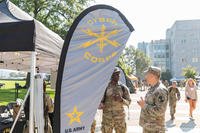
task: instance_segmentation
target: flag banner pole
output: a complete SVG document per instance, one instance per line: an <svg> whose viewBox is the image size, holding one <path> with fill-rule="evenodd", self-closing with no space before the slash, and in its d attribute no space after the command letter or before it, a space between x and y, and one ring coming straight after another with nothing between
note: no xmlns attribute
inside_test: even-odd
<svg viewBox="0 0 200 133"><path fill-rule="evenodd" d="M74 132L79 133L88 133L95 115L96 111L105 91L115 66L121 53L125 47L125 45L132 31L134 30L132 26L121 12L114 8L110 6L104 5L97 5L89 8L82 12L75 20L67 34L62 51L59 65L58 72L56 87L55 106L55 113L54 111L55 118L54 133L70 133Z"/></svg>

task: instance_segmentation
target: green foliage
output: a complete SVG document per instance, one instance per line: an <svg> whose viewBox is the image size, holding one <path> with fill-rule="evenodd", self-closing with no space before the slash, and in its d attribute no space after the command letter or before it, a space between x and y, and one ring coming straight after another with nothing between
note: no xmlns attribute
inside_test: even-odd
<svg viewBox="0 0 200 133"><path fill-rule="evenodd" d="M0 80L0 83L4 83L6 85L1 88L2 89L14 89L15 87L15 83L19 83L20 86L24 86L25 84L25 80Z"/></svg>
<svg viewBox="0 0 200 133"><path fill-rule="evenodd" d="M15 101L15 82L19 83L20 86L24 86L25 84L25 80L0 80L0 83L4 83L6 85L1 88L0 89L0 105L6 105L10 102ZM54 99L55 91L51 89L50 85L47 85L47 94L50 95L51 98ZM27 89L19 89L19 98L24 99L25 96L27 92Z"/></svg>
<svg viewBox="0 0 200 133"><path fill-rule="evenodd" d="M125 72L125 73L129 75L131 74L135 74L139 77L142 77L143 76L143 72L150 64L150 58L149 58L142 52L136 49L132 46L128 46L130 47L126 47L119 59L118 64Z"/></svg>
<svg viewBox="0 0 200 133"><path fill-rule="evenodd" d="M144 71L149 67L151 63L151 59L142 52L143 51L137 50L136 53L135 60L136 68L135 66L136 70L135 68L136 74L137 76L141 78L144 76Z"/></svg>
<svg viewBox="0 0 200 133"><path fill-rule="evenodd" d="M124 71L126 75L128 75L132 73L132 70L131 65L130 67L127 63L126 65L125 58L124 52L120 57L118 61L118 66L120 66Z"/></svg>
<svg viewBox="0 0 200 133"><path fill-rule="evenodd" d="M0 105L6 105L10 102L16 101L15 100L15 89L11 88L13 89L0 89ZM19 90L19 96L18 94L19 98L24 99L25 95L27 91L26 89L23 89Z"/></svg>
<svg viewBox="0 0 200 133"><path fill-rule="evenodd" d="M11 1L23 10L41 22L50 29L58 34L63 38L64 38L71 25L74 20L79 14L87 5L89 1L93 1L91 0L11 0Z"/></svg>
<svg viewBox="0 0 200 133"><path fill-rule="evenodd" d="M187 78L191 78L195 79L195 77L197 74L196 68L191 66L187 66L187 67L182 69L182 72L186 79Z"/></svg>
<svg viewBox="0 0 200 133"><path fill-rule="evenodd" d="M171 72L168 70L165 71L167 72L162 72L161 75L161 80L165 80L170 81L170 80L172 77Z"/></svg>

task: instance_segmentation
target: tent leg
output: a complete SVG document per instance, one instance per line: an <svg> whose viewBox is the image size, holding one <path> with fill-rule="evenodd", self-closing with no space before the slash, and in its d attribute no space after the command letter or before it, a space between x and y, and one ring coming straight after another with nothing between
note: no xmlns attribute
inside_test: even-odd
<svg viewBox="0 0 200 133"><path fill-rule="evenodd" d="M43 79L41 75L39 74L38 73L35 77L35 84L34 95L35 97L34 102L38 104L35 104L34 110L35 112L35 128L38 130L35 132L40 133L44 133L44 126L45 128L44 124L45 126L44 121L44 107L43 96L44 98L43 93L44 93L43 90Z"/></svg>
<svg viewBox="0 0 200 133"><path fill-rule="evenodd" d="M34 133L34 78L35 74L36 62L36 52L34 52L36 51L32 52L31 59L31 73L30 88L30 107L29 122L29 133Z"/></svg>

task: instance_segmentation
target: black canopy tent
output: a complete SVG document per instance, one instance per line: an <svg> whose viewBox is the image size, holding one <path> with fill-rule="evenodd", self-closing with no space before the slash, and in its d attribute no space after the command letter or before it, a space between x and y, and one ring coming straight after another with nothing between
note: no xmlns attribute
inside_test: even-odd
<svg viewBox="0 0 200 133"><path fill-rule="evenodd" d="M32 20L21 20L12 15L10 11L8 6L8 2L4 1L0 4L0 43L1 41L0 50L1 52L6 51L34 51L35 47L34 46L33 39L34 41L34 29L35 31L34 21Z"/></svg>
<svg viewBox="0 0 200 133"><path fill-rule="evenodd" d="M27 71L31 72L30 88L28 94L30 90L30 109L31 107L29 121L30 122L29 131L30 133L33 132L33 128L34 124L33 123L34 117L33 106L34 94L33 90L34 86L34 80L35 70L42 72L49 72L52 70L57 70L62 46L64 41L58 35L47 28L41 23L33 18L29 15L20 9L8 0L5 0L0 3L0 69L7 69ZM26 100L27 94L25 98Z"/></svg>
<svg viewBox="0 0 200 133"><path fill-rule="evenodd" d="M0 69L12 69L17 70L30 71L30 67L31 59L30 60L31 51L35 51L37 56L36 61L37 59L36 68L42 72L49 72L52 70L57 70L58 63L63 43L64 42L62 38L47 28L40 22L36 20L26 13L20 9L8 0L5 0L0 3Z"/></svg>

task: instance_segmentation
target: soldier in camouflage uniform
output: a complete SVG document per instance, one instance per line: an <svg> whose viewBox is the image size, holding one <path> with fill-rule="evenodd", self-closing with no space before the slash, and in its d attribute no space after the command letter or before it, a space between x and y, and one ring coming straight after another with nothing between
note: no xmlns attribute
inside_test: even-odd
<svg viewBox="0 0 200 133"><path fill-rule="evenodd" d="M44 132L47 133L53 133L52 129L52 125L49 117L49 113L53 113L54 107L53 101L52 100L48 94L47 96L46 92L43 96L44 96L44 117L45 123Z"/></svg>
<svg viewBox="0 0 200 133"><path fill-rule="evenodd" d="M104 96L100 105L100 109L101 107L103 110L102 127L101 129L102 133L112 133L114 128L115 132L116 133L126 133L126 126L125 115L125 111L123 106L125 105L129 106L131 101L130 96L130 94L128 88L124 85L120 83L119 82L119 78L120 72L119 68L115 68L115 69L112 75L111 80L106 89Z"/></svg>
<svg viewBox="0 0 200 133"><path fill-rule="evenodd" d="M166 81L165 79L164 84L167 89L169 86L169 84L167 80Z"/></svg>
<svg viewBox="0 0 200 133"><path fill-rule="evenodd" d="M149 84L150 87L146 95L144 101L142 97L141 100L137 101L140 107L141 107L141 111L139 123L140 126L143 127L143 133L165 133L165 113L167 105L168 99L168 91L164 85L160 82L160 72L161 72L160 68L152 66L151 67L150 66L146 72L145 70L145 77L147 84Z"/></svg>
<svg viewBox="0 0 200 133"><path fill-rule="evenodd" d="M172 84L171 88L170 86L168 90L169 92L169 102L170 110L171 120L174 120L175 119L174 115L176 111L176 104L177 100L180 100L180 93L178 89L176 84L178 83L175 81L173 81Z"/></svg>
<svg viewBox="0 0 200 133"><path fill-rule="evenodd" d="M46 85L44 81L43 83L43 89L44 95L43 93L44 109L44 133L53 133L52 128L51 122L49 118L49 113L52 113L54 110L54 106L53 101L50 97L50 96L46 94ZM23 133L29 133L29 114L30 98L30 94L25 104L25 109L24 107L26 119L27 121L23 129Z"/></svg>

